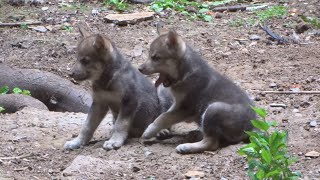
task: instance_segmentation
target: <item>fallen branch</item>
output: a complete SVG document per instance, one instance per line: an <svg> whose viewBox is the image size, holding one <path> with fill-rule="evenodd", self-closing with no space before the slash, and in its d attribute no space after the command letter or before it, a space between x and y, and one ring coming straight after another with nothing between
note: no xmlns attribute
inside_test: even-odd
<svg viewBox="0 0 320 180"><path fill-rule="evenodd" d="M296 91L298 92L290 91L254 91L252 92L256 92L268 94L320 94L320 91Z"/></svg>
<svg viewBox="0 0 320 180"><path fill-rule="evenodd" d="M0 63L0 87L7 86L11 89L17 87L31 91L31 96L43 102L47 106L49 110L54 111L58 111L62 112L66 111L73 112L80 112L87 113L92 102L92 98L89 92L74 84L68 80L49 72L44 72L39 70L33 69L14 69L4 65Z"/></svg>
<svg viewBox="0 0 320 180"><path fill-rule="evenodd" d="M49 110L46 106L45 104L44 104L40 101L30 96L19 94L3 94L5 95L0 95L0 106L4 108L5 110L1 113L14 113L26 107L33 107L39 109L45 110Z"/></svg>
<svg viewBox="0 0 320 180"><path fill-rule="evenodd" d="M231 12L235 12L240 10L242 11L247 10L245 9L249 6L245 5L234 5L236 6L231 6L219 7L215 7L211 9L213 12L222 12L226 11Z"/></svg>
<svg viewBox="0 0 320 180"><path fill-rule="evenodd" d="M21 159L33 156L35 155L32 153L28 154L19 156L7 157L0 157L0 160L8 160Z"/></svg>
<svg viewBox="0 0 320 180"><path fill-rule="evenodd" d="M34 22L22 22L8 23L0 23L0 27L18 27L22 25L39 25L43 23L40 21L36 21Z"/></svg>
<svg viewBox="0 0 320 180"><path fill-rule="evenodd" d="M262 29L274 40L278 41L280 43L288 43L289 41L285 38L275 33L266 25L262 26L260 23L261 30Z"/></svg>

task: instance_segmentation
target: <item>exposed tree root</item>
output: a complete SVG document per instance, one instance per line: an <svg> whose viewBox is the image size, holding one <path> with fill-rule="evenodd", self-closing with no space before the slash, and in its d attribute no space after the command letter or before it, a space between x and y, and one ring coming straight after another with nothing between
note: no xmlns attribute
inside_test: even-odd
<svg viewBox="0 0 320 180"><path fill-rule="evenodd" d="M39 109L45 110L49 110L46 106L45 104L44 104L40 101L30 96L19 94L3 94L5 95L0 95L0 106L4 108L5 109L3 113L13 113L22 109L25 107L33 107Z"/></svg>
<svg viewBox="0 0 320 180"><path fill-rule="evenodd" d="M51 111L59 111L80 112L87 113L92 102L92 99L90 93L69 81L58 76L52 73L42 71L33 69L14 69L0 63L0 87L5 86L9 86L10 89L17 87L31 91L31 96L43 102Z"/></svg>

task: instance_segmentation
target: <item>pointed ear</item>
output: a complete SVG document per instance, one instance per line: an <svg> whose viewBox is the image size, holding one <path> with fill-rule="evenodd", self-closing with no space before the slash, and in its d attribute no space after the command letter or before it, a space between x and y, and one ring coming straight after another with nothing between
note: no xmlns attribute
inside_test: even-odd
<svg viewBox="0 0 320 180"><path fill-rule="evenodd" d="M110 52L114 51L113 50L112 44L111 44L110 40L104 38L102 35L98 34L97 35L93 44L93 45L96 49L100 50L104 49L109 51Z"/></svg>
<svg viewBox="0 0 320 180"><path fill-rule="evenodd" d="M173 48L173 47L177 47L179 42L179 36L176 32L175 30L170 30L167 34L166 45L167 43L168 47Z"/></svg>
<svg viewBox="0 0 320 180"><path fill-rule="evenodd" d="M159 22L156 24L158 36L159 35L165 34L169 32L169 30L165 28L164 27L163 23Z"/></svg>
<svg viewBox="0 0 320 180"><path fill-rule="evenodd" d="M82 37L82 38L86 38L86 37L90 36L90 34L82 25L78 25L79 31Z"/></svg>
<svg viewBox="0 0 320 180"><path fill-rule="evenodd" d="M171 49L175 50L176 52L179 56L184 54L186 50L186 43L184 41L178 34L175 30L170 30L167 35L165 42L168 48Z"/></svg>

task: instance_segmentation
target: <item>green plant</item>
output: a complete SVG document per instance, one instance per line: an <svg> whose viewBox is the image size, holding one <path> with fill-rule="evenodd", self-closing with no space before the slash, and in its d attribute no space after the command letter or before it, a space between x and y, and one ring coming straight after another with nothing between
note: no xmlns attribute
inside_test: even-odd
<svg viewBox="0 0 320 180"><path fill-rule="evenodd" d="M301 16L301 17L303 21L308 23L315 27L316 28L320 29L320 19L315 17L315 18L303 16Z"/></svg>
<svg viewBox="0 0 320 180"><path fill-rule="evenodd" d="M266 114L266 110L258 108L252 108L263 120L252 120L251 122L258 131L248 131L246 132L249 136L250 143L239 149L239 154L245 156L246 156L248 164L248 174L251 179L256 180L265 180L269 179L280 180L287 180L296 179L302 175L300 173L291 171L289 167L292 164L297 160L289 157L287 147L288 133L276 130L270 133L270 127L276 127L277 123L274 121L265 121Z"/></svg>
<svg viewBox="0 0 320 180"><path fill-rule="evenodd" d="M27 24L21 24L20 27L22 29L28 29L29 28Z"/></svg>
<svg viewBox="0 0 320 180"><path fill-rule="evenodd" d="M128 9L128 5L125 0L105 0L104 3L104 4L117 10L118 11L124 11Z"/></svg>
<svg viewBox="0 0 320 180"><path fill-rule="evenodd" d="M4 108L0 106L0 113L4 111L6 110Z"/></svg>
<svg viewBox="0 0 320 180"><path fill-rule="evenodd" d="M263 22L270 19L275 18L281 18L287 15L288 13L287 8L283 6L273 6L265 10L259 11L256 12L257 15L259 20L262 22Z"/></svg>
<svg viewBox="0 0 320 180"><path fill-rule="evenodd" d="M73 31L73 27L68 25L63 25L62 28L62 30L65 30L70 32Z"/></svg>
<svg viewBox="0 0 320 180"><path fill-rule="evenodd" d="M153 2L150 8L154 11L158 13L162 12L161 11L170 9L174 10L183 15L185 15L192 19L196 19L199 18L205 20L203 21L211 22L213 18L210 14L209 4L196 2L195 1L181 0L158 0L154 2ZM187 9L192 9L190 8L194 9L191 11Z"/></svg>
<svg viewBox="0 0 320 180"><path fill-rule="evenodd" d="M0 88L0 94L7 94L9 91L9 87L8 86L4 86Z"/></svg>
<svg viewBox="0 0 320 180"><path fill-rule="evenodd" d="M23 90L17 87L16 86L13 90L14 95L15 94L19 94L31 96L31 92L28 90Z"/></svg>

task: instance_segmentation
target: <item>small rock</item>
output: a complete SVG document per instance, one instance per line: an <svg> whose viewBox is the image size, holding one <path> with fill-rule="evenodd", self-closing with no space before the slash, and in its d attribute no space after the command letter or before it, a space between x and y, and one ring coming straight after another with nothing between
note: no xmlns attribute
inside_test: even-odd
<svg viewBox="0 0 320 180"><path fill-rule="evenodd" d="M262 50L258 50L256 51L260 54L264 54L265 52L265 50L261 49Z"/></svg>
<svg viewBox="0 0 320 180"><path fill-rule="evenodd" d="M293 92L300 92L300 88L291 88L290 90Z"/></svg>
<svg viewBox="0 0 320 180"><path fill-rule="evenodd" d="M94 16L99 14L99 10L95 9L94 8L91 12L92 15Z"/></svg>
<svg viewBox="0 0 320 180"><path fill-rule="evenodd" d="M219 19L223 17L223 14L221 13L216 13L215 16L215 18Z"/></svg>
<svg viewBox="0 0 320 180"><path fill-rule="evenodd" d="M298 156L302 156L303 154L303 152L299 152L298 155Z"/></svg>
<svg viewBox="0 0 320 180"><path fill-rule="evenodd" d="M229 180L227 178L221 177L220 180Z"/></svg>
<svg viewBox="0 0 320 180"><path fill-rule="evenodd" d="M261 39L261 37L257 35L250 35L249 38L251 40L255 40L256 41Z"/></svg>
<svg viewBox="0 0 320 180"><path fill-rule="evenodd" d="M250 54L248 49L247 48L243 48L241 51L246 54Z"/></svg>
<svg viewBox="0 0 320 180"><path fill-rule="evenodd" d="M133 166L132 169L133 172L137 172L140 171L140 168L135 166Z"/></svg>
<svg viewBox="0 0 320 180"><path fill-rule="evenodd" d="M144 153L145 157L147 157L152 154L154 153L150 151L145 151Z"/></svg>
<svg viewBox="0 0 320 180"><path fill-rule="evenodd" d="M284 108L288 107L284 104L273 103L269 105L271 106L269 107L280 107Z"/></svg>
<svg viewBox="0 0 320 180"><path fill-rule="evenodd" d="M295 27L295 32L299 33L299 34L303 33L309 29L311 28L311 26L307 24L303 23L299 24Z"/></svg>
<svg viewBox="0 0 320 180"><path fill-rule="evenodd" d="M203 178L205 176L204 172L198 171L188 171L188 172L184 174L186 178Z"/></svg>
<svg viewBox="0 0 320 180"><path fill-rule="evenodd" d="M305 156L308 157L316 158L320 156L320 153L316 151L311 151L307 153L306 152Z"/></svg>
<svg viewBox="0 0 320 180"><path fill-rule="evenodd" d="M140 12L138 13L120 14L110 14L108 15L104 18L107 23L114 23L120 25L135 24L141 21L148 20L154 19L153 18L155 13L153 12Z"/></svg>
<svg viewBox="0 0 320 180"><path fill-rule="evenodd" d="M134 57L138 57L142 55L143 51L143 47L140 45L136 45L133 50L133 55Z"/></svg>
<svg viewBox="0 0 320 180"><path fill-rule="evenodd" d="M299 113L300 112L299 109L295 109L297 108L293 109L293 111L291 112L295 113Z"/></svg>
<svg viewBox="0 0 320 180"><path fill-rule="evenodd" d="M316 127L317 125L317 121L315 120L310 121L310 125L309 123L310 127Z"/></svg>
<svg viewBox="0 0 320 180"><path fill-rule="evenodd" d="M277 87L277 84L275 83L270 83L269 86L271 88Z"/></svg>
<svg viewBox="0 0 320 180"><path fill-rule="evenodd" d="M41 10L45 11L49 9L48 7L42 7Z"/></svg>
<svg viewBox="0 0 320 180"><path fill-rule="evenodd" d="M39 26L32 28L37 31L42 33L47 32L47 28L46 28L43 26Z"/></svg>

